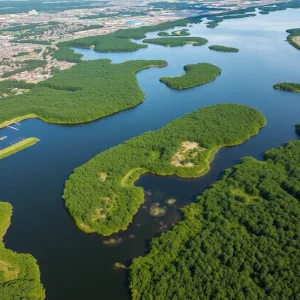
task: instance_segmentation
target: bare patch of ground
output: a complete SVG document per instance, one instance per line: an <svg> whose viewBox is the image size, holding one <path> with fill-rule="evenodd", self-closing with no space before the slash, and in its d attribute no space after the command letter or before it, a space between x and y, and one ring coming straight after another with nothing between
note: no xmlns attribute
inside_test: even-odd
<svg viewBox="0 0 300 300"><path fill-rule="evenodd" d="M107 173L103 172L102 172L100 173L99 174L99 179L102 181L106 181L106 180L108 177Z"/></svg>
<svg viewBox="0 0 300 300"><path fill-rule="evenodd" d="M1 260L0 261L0 271L3 271L4 273L5 281L13 280L18 278L19 270L19 269L11 265L5 261Z"/></svg>
<svg viewBox="0 0 300 300"><path fill-rule="evenodd" d="M200 147L199 143L188 141L184 141L186 142L182 142L181 148L176 152L172 159L171 164L171 165L185 167L192 167L195 165L190 161L195 157L200 153L206 150L207 149Z"/></svg>

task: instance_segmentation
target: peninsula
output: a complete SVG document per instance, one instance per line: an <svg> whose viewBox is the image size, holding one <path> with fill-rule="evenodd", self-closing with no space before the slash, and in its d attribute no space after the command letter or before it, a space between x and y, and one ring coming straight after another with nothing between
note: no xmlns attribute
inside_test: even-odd
<svg viewBox="0 0 300 300"><path fill-rule="evenodd" d="M106 236L127 228L144 200L144 193L142 188L133 185L136 180L143 174L148 172L159 175L175 175L188 178L201 176L207 172L216 152L222 147L240 144L254 135L267 123L265 117L257 110L246 106L234 104L221 104L203 108L176 120L164 127L154 132L149 132L99 154L81 167L77 168L66 183L63 197L66 201L66 206L79 228L86 232L96 232Z"/></svg>
<svg viewBox="0 0 300 300"><path fill-rule="evenodd" d="M207 63L199 63L197 64L184 66L185 74L181 76L175 77L164 77L160 78L160 81L165 83L168 86L173 89L179 90L191 88L200 85L202 85L215 80L217 76L221 75L221 69L211 64Z"/></svg>

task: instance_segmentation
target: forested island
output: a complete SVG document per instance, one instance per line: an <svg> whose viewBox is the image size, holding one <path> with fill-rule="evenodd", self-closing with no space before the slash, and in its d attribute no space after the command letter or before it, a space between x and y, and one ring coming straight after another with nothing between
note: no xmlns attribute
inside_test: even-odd
<svg viewBox="0 0 300 300"><path fill-rule="evenodd" d="M287 38L288 42L297 49L300 50L300 28L294 28L296 29L291 29L287 30L287 34L288 32L289 34Z"/></svg>
<svg viewBox="0 0 300 300"><path fill-rule="evenodd" d="M266 153L264 162L258 161L250 157L244 158L240 164L228 170L223 178L198 197L196 202L184 208L184 219L171 230L152 240L149 254L135 259L130 267L130 287L133 300L144 299L280 299L297 299L300 294L300 275L299 271L300 253L299 245L300 211L300 139Z"/></svg>
<svg viewBox="0 0 300 300"><path fill-rule="evenodd" d="M140 175L148 172L159 175L175 175L188 178L201 176L209 170L209 165L218 149L224 146L231 146L239 144L256 134L266 123L265 117L257 110L243 105L231 104L220 104L199 109L195 112L182 117L172 122L166 126L154 132L149 132L99 154L88 162L75 170L66 183L63 196L66 206L79 228L86 232L96 232L106 236L127 228L140 206L144 201L143 189L133 185Z"/></svg>
<svg viewBox="0 0 300 300"><path fill-rule="evenodd" d="M207 63L200 63L196 64L183 66L186 74L176 77L164 77L160 78L160 81L165 83L168 86L173 89L177 89L178 90L191 88L200 85L213 81L221 74L221 69L211 64Z"/></svg>
<svg viewBox="0 0 300 300"><path fill-rule="evenodd" d="M212 46L207 47L211 50L223 52L239 52L239 49L238 48L230 47L223 46L219 45L210 45Z"/></svg>
<svg viewBox="0 0 300 300"><path fill-rule="evenodd" d="M274 85L273 87L276 89L278 89L291 92L295 92L300 93L300 84L296 83L291 83L286 82L282 83L279 83Z"/></svg>
<svg viewBox="0 0 300 300"><path fill-rule="evenodd" d="M157 38L145 39L144 38L143 43L153 44L168 47L175 47L184 46L190 44L192 44L194 46L200 46L205 45L208 41L207 39L199 37L182 37L174 38L170 37L167 37L163 38Z"/></svg>
<svg viewBox="0 0 300 300"><path fill-rule="evenodd" d="M45 299L45 292L40 280L40 272L36 261L32 255L28 254L19 254L5 248L3 241L3 237L9 227L12 214L12 206L8 203L0 202L0 275L0 299L3 300L21 299L40 300Z"/></svg>
<svg viewBox="0 0 300 300"><path fill-rule="evenodd" d="M158 32L158 34L156 35L164 37L169 36L188 36L191 34L187 31L190 31L187 29L183 29L179 30L170 32L172 33L170 34L167 32Z"/></svg>
<svg viewBox="0 0 300 300"><path fill-rule="evenodd" d="M92 121L106 116L135 106L143 102L144 98L144 93L140 88L136 77L136 73L141 70L152 67L163 67L167 65L167 61L155 60L143 60L129 61L118 64L112 64L111 61L107 60L84 61L67 70L61 72L51 78L39 83L26 93L16 96L10 96L0 99L1 108L0 113L0 128L2 123L9 124L9 120L19 117L29 118L28 116L38 117L46 122L57 123L66 123L71 124Z"/></svg>
<svg viewBox="0 0 300 300"><path fill-rule="evenodd" d="M35 144L40 140L36 138L27 138L15 144L0 150L0 160L11 155L16 153L29 147Z"/></svg>

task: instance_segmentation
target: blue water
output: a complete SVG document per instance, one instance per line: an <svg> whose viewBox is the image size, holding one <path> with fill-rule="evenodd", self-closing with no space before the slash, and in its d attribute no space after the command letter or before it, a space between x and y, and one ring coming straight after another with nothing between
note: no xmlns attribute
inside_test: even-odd
<svg viewBox="0 0 300 300"><path fill-rule="evenodd" d="M0 130L0 135L9 137L0 143L1 148L23 137L38 137L41 141L36 145L0 161L0 200L12 203L14 207L12 223L4 239L8 248L33 254L38 261L48 299L61 300L92 299L96 298L111 299L129 299L127 276L126 270L113 270L114 262L128 263L131 259L147 252L149 240L181 219L179 208L189 203L200 193L221 177L225 169L239 162L242 157L249 155L261 159L266 150L276 147L296 138L294 126L300 119L300 95L272 89L273 84L283 81L300 82L300 52L286 42L286 29L300 27L300 10L289 10L256 17L224 21L216 29L207 29L203 23L188 27L192 36L201 36L210 40L207 45L200 47L189 46L174 48L167 48L153 45L132 53L112 53L104 54L85 49L75 50L85 55L84 59L110 58L115 63L137 59L164 59L168 61L168 67L143 70L137 74L138 80L146 96L144 103L134 108L91 123L73 126L48 124L36 119L23 121L20 125L13 125L18 131L8 128ZM163 177L145 175L136 183L149 191L144 203L128 230L117 235L123 240L116 246L103 245L104 238L96 234L85 234L78 229L66 210L61 197L65 181L76 167L81 165L100 152L150 130L155 130L177 118L204 106L225 102L240 103L255 107L266 115L269 123L259 134L240 146L222 149L215 158L210 172L199 179L181 179L173 176ZM176 76L183 73L183 65L199 62L213 63L222 69L222 73L214 82L188 90L174 91L158 81L161 76ZM168 197L177 198L177 203L163 218L153 218L148 214L147 205L153 202L164 202ZM240 48L240 53L222 53L210 51L206 46L218 44ZM147 37L155 37L157 33L150 33Z"/></svg>

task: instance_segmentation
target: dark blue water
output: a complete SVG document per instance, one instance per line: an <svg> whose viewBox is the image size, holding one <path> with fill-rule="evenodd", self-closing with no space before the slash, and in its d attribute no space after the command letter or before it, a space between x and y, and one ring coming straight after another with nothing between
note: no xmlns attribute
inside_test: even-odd
<svg viewBox="0 0 300 300"><path fill-rule="evenodd" d="M241 51L236 54L213 52L205 46L199 47L188 46L176 48L167 48L150 45L148 49L143 49L133 53L115 54L100 54L90 50L78 50L88 59L111 58L114 63L137 59L165 59L170 64L166 68L145 70L138 73L138 80L146 96L144 103L134 108L88 124L69 126L47 124L39 120L27 120L22 122L17 131L7 128L0 130L0 136L9 136L0 144L1 148L23 137L38 137L41 141L36 145L0 161L0 200L12 203L14 210L11 227L4 239L7 247L16 251L32 253L38 261L47 295L47 299L56 300L97 299L129 299L127 276L126 270L114 270L114 262L129 263L131 259L147 252L149 239L169 228L181 218L179 208L189 203L200 193L221 177L225 169L239 162L241 157L250 155L260 159L266 150L276 147L296 138L294 126L300 119L300 94L272 90L273 84L282 81L300 82L300 52L292 47L286 41L285 29L300 27L300 17L299 10L287 10L253 18L225 21L216 29L208 29L202 24L189 28L192 35L202 36L208 39L210 44L218 44L238 47ZM120 244L113 246L103 245L104 238L99 235L83 233L78 229L66 210L61 197L65 181L76 167L81 165L100 152L150 130L156 130L174 119L201 107L223 102L240 103L256 107L266 115L269 123L259 134L240 146L222 149L215 158L210 172L199 179L188 180L175 177L160 177L149 175L142 176L136 185L143 186L148 192L144 206L140 210L128 230L117 235L121 240ZM222 68L222 75L213 83L183 91L173 91L158 81L161 76L182 74L184 65L199 62L210 62ZM153 202L163 202L170 197L178 199L176 205L169 208L168 212L163 218L154 218L148 215L147 206ZM156 36L152 32L149 37Z"/></svg>

